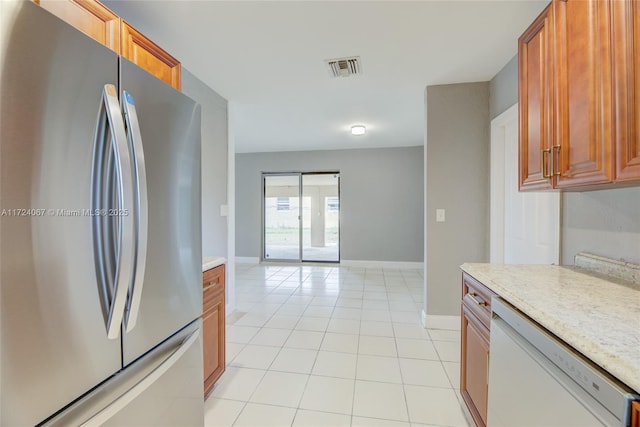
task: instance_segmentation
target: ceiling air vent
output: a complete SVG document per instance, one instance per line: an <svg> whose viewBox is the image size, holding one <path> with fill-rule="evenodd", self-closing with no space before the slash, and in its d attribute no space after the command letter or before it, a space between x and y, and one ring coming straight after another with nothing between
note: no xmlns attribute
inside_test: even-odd
<svg viewBox="0 0 640 427"><path fill-rule="evenodd" d="M352 75L361 74L362 70L359 56L354 56L356 57L352 57L333 59L327 60L325 61L328 67L329 71L332 77L336 78L341 77L348 77Z"/></svg>

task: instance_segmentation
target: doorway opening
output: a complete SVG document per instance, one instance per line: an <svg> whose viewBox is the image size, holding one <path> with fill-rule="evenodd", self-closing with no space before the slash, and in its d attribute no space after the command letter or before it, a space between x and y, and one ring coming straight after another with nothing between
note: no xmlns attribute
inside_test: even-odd
<svg viewBox="0 0 640 427"><path fill-rule="evenodd" d="M340 175L338 171L326 172L284 173L263 173L262 178L263 191L262 242L262 261L315 262L329 262L336 263L340 261Z"/></svg>

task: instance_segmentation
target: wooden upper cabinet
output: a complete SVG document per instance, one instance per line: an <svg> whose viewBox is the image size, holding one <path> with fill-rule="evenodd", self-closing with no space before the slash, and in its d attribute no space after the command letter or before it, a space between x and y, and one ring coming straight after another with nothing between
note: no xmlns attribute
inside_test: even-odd
<svg viewBox="0 0 640 427"><path fill-rule="evenodd" d="M552 188L552 180L548 179L551 165L552 131L552 92L553 82L552 78L553 52L552 38L553 18L553 8L549 5L520 38L518 43L519 47L519 118L520 122L519 133L520 154L519 175L520 189L543 189Z"/></svg>
<svg viewBox="0 0 640 427"><path fill-rule="evenodd" d="M140 67L176 89L181 91L181 63L152 41L123 20L97 0L33 0L40 6Z"/></svg>
<svg viewBox="0 0 640 427"><path fill-rule="evenodd" d="M636 0L554 0L519 39L520 179L520 190L537 190L553 188L579 191L640 184L640 3Z"/></svg>
<svg viewBox="0 0 640 427"><path fill-rule="evenodd" d="M98 1L92 0L33 0L40 5L40 6L117 53L120 53L120 18Z"/></svg>
<svg viewBox="0 0 640 427"><path fill-rule="evenodd" d="M637 0L618 0L613 2L613 53L614 57L613 66L615 126L616 170L616 181L620 182L636 180L640 180L640 5Z"/></svg>
<svg viewBox="0 0 640 427"><path fill-rule="evenodd" d="M122 22L121 43L121 55L166 83L178 90L181 90L181 63L141 33L124 21Z"/></svg>
<svg viewBox="0 0 640 427"><path fill-rule="evenodd" d="M557 173L557 188L570 187L613 182L614 148L611 65L612 61L611 26L611 10L613 1L607 0L557 0L553 3L555 24L556 82L555 116L557 120L554 153L556 157L554 168Z"/></svg>

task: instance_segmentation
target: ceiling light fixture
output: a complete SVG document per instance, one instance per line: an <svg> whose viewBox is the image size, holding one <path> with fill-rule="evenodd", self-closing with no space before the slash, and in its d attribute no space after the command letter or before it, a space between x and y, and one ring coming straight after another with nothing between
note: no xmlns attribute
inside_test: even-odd
<svg viewBox="0 0 640 427"><path fill-rule="evenodd" d="M366 133L366 129L364 125L355 125L351 127L351 134L356 136L363 135Z"/></svg>

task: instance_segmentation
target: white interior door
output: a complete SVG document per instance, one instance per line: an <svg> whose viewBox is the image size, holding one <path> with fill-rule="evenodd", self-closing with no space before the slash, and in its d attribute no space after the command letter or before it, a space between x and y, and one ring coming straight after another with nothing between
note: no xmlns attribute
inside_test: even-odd
<svg viewBox="0 0 640 427"><path fill-rule="evenodd" d="M560 192L518 192L518 126L517 103L491 122L491 206L490 261L494 263L521 264L559 264L559 254Z"/></svg>

